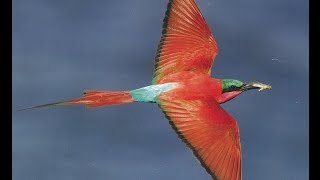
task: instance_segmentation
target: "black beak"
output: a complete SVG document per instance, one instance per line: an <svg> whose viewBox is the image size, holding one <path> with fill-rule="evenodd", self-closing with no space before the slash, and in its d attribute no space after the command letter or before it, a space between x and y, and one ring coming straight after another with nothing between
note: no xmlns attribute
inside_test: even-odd
<svg viewBox="0 0 320 180"><path fill-rule="evenodd" d="M247 83L243 84L243 85L240 89L241 91L245 91L253 89L259 89L259 87L254 86L250 83L251 84L245 84Z"/></svg>
<svg viewBox="0 0 320 180"><path fill-rule="evenodd" d="M246 82L240 89L240 90L245 91L253 89L259 89L259 91L266 90L270 90L273 88L269 85L268 85L258 82L255 82L251 83L248 84Z"/></svg>

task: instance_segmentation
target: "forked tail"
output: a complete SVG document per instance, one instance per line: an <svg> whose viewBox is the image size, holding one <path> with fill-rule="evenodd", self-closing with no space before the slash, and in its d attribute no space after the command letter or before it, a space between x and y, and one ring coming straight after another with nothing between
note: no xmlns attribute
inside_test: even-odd
<svg viewBox="0 0 320 180"><path fill-rule="evenodd" d="M90 107L90 108L94 107L105 106L120 104L124 104L133 102L133 98L130 93L130 91L104 91L88 90L84 92L84 96L83 97L70 100L66 101L63 101L35 106L17 110L19 111L31 109L44 107L58 105L69 105L82 104L87 106L85 107Z"/></svg>

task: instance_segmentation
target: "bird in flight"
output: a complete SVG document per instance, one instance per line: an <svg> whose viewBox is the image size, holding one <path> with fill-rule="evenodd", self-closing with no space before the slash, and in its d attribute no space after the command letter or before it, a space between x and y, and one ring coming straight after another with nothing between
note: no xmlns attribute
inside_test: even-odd
<svg viewBox="0 0 320 180"><path fill-rule="evenodd" d="M217 43L194 0L169 0L162 28L162 34L155 58L155 63L153 79L151 85L133 90L121 91L85 90L83 97L75 99L26 108L21 110L31 109L56 105L70 105L83 104L90 108L104 106L137 102L157 103L160 108L164 113L170 124L179 137L192 151L194 155L205 169L214 179L225 180L242 180L241 148L239 132L239 128L235 119L219 105L234 98L243 92L251 89L266 90L270 90L272 86L257 82L246 83L233 79L219 79L211 77L211 68L218 51Z"/></svg>

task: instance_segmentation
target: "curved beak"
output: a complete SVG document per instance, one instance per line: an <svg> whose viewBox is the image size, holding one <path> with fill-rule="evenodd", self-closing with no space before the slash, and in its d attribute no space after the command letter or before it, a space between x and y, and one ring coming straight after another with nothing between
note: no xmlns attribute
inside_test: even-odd
<svg viewBox="0 0 320 180"><path fill-rule="evenodd" d="M240 90L245 91L253 89L259 89L258 91L266 90L270 90L272 89L271 85L264 84L259 82L253 82L248 84L246 83L242 86Z"/></svg>

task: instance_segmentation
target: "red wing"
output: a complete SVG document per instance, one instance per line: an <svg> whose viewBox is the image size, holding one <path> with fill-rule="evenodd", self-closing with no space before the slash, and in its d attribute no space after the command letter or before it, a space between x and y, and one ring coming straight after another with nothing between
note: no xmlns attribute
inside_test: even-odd
<svg viewBox="0 0 320 180"><path fill-rule="evenodd" d="M157 83L164 76L178 72L185 71L198 71L210 74L213 61L217 54L218 50L215 40L207 24L194 0L170 0L168 4L166 13L163 24L162 36L157 50L153 83Z"/></svg>
<svg viewBox="0 0 320 180"><path fill-rule="evenodd" d="M206 170L214 179L225 180L241 180L241 147L238 127L236 122L218 103L214 102L209 103L204 101L198 100L191 101L167 99L164 95L160 96L158 104L164 112L173 128L179 136L192 150L194 154Z"/></svg>

